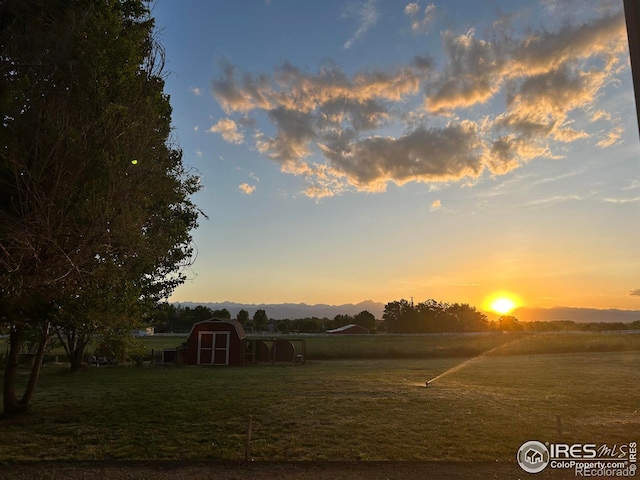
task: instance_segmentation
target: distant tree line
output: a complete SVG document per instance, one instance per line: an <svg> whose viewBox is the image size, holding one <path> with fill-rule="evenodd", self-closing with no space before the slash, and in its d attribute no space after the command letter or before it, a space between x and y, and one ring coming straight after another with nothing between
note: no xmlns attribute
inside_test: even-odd
<svg viewBox="0 0 640 480"><path fill-rule="evenodd" d="M328 330L351 324L359 325L368 329L370 333L382 332L391 333L441 333L499 331L585 331L630 330L640 329L640 320L629 323L579 323L572 321L555 321L521 322L513 315L502 315L495 321L490 321L486 315L469 304L445 303L430 299L415 305L404 299L386 304L382 322L378 321L373 314L365 310L355 315L339 314L332 319L325 317L309 317L294 319L270 319L264 309L259 309L251 316L247 310L241 309L234 319L240 322L247 332L308 333L323 333ZM214 310L209 307L201 305L192 308L165 302L158 304L153 315L153 324L157 333L188 333L195 323L213 318L233 319L228 309Z"/></svg>
<svg viewBox="0 0 640 480"><path fill-rule="evenodd" d="M511 331L586 331L633 330L640 329L640 320L628 323L616 322L580 323L573 321L545 321L521 322L513 315L503 315L495 321L489 321L486 315L468 304L448 304L431 299L414 305L403 298L402 300L391 302L385 306L382 324L379 329L391 333L423 333L456 332Z"/></svg>
<svg viewBox="0 0 640 480"><path fill-rule="evenodd" d="M356 324L369 329L370 333L375 333L376 325L376 319L374 315L365 310L353 316L349 315L336 315L334 319L313 317L308 317L296 319L270 319L264 309L258 309L251 317L247 310L241 309L234 319L241 323L248 332L263 332L268 331L282 333L320 333L349 324ZM165 302L157 305L154 313L152 322L157 333L188 333L195 323L213 318L226 319L232 319L230 312L226 309L214 310L209 307L201 305L192 308Z"/></svg>
<svg viewBox="0 0 640 480"><path fill-rule="evenodd" d="M376 319L374 315L366 310L355 315L341 314L337 315L332 319L327 318L309 317L291 320L289 319L277 320L274 325L277 332L310 333L323 333L329 330L352 324L358 325L368 329L370 333L376 333Z"/></svg>
<svg viewBox="0 0 640 480"><path fill-rule="evenodd" d="M499 318L496 322L492 322L492 328L496 330L507 331L522 331L526 332L547 331L581 331L594 332L624 330L640 330L640 320L626 323L620 322L599 322L583 323L572 321L561 320L555 321L540 321L520 322L513 316L506 315Z"/></svg>
<svg viewBox="0 0 640 480"><path fill-rule="evenodd" d="M431 299L415 304L404 299L386 304L383 316L383 328L389 333L427 333L450 332L477 332L490 330L489 321L486 315L470 305L454 303L450 304L441 302Z"/></svg>
<svg viewBox="0 0 640 480"><path fill-rule="evenodd" d="M214 318L232 319L230 313L227 309L217 310L213 310L206 306L199 305L193 308L164 302L157 305L153 315L152 322L157 333L185 333L190 331L194 323Z"/></svg>

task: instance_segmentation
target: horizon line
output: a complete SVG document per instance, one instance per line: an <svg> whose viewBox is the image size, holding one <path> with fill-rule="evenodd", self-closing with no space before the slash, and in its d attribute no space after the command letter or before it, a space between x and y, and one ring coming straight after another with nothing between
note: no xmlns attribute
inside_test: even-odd
<svg viewBox="0 0 640 480"><path fill-rule="evenodd" d="M247 306L252 305L256 306L265 305L291 305L320 306L339 307L347 305L358 305L364 303L374 303L384 305L399 300L394 300L385 302L369 299L354 303L352 302L339 304L323 303L289 302L274 302L268 303L264 302L256 303L232 301L233 300L215 301L197 301L193 300L171 301L167 300L167 303L181 304L181 303L204 304L210 303L213 304L233 304ZM578 309L587 310L610 311L640 312L640 308L636 309L628 309L616 307L599 308L597 307L580 307L564 305L555 305L551 307L544 307L528 305L521 305L514 308L511 312L521 309L541 309L545 310L560 309ZM468 304L481 311L485 312L498 313L488 309L483 309L469 303ZM467 303L465 302L452 302L455 303ZM445 304L450 302L441 302ZM402 300L408 300L403 298Z"/></svg>

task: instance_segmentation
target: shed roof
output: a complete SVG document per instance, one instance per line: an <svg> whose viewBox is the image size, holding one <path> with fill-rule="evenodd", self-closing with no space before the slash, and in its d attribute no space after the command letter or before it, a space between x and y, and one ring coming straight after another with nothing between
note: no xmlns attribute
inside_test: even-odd
<svg viewBox="0 0 640 480"><path fill-rule="evenodd" d="M241 323L236 320L232 320L216 318L212 318L210 319L198 322L193 325L189 334L189 338L197 326L206 323L225 323L230 325L234 327L237 334L240 339L246 338L246 334L243 327Z"/></svg>

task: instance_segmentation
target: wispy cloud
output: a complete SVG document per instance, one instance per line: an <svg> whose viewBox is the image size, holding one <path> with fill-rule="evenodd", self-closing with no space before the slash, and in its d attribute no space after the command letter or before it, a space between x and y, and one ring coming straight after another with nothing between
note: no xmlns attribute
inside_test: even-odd
<svg viewBox="0 0 640 480"><path fill-rule="evenodd" d="M243 183L238 186L238 190L247 195L251 195L256 189L258 187L250 185L246 183Z"/></svg>
<svg viewBox="0 0 640 480"><path fill-rule="evenodd" d="M189 89L194 95L199 96L200 96L202 92L200 88L198 87L190 87L190 89Z"/></svg>
<svg viewBox="0 0 640 480"><path fill-rule="evenodd" d="M440 200L436 200L432 202L430 207L430 211L434 211L440 209L442 205Z"/></svg>
<svg viewBox="0 0 640 480"><path fill-rule="evenodd" d="M377 0L368 0L360 3L349 3L345 9L344 16L348 18L355 18L357 22L357 27L355 31L343 45L343 49L350 49L354 42L361 38L368 30L376 24L379 18L379 13L377 9Z"/></svg>
<svg viewBox="0 0 640 480"><path fill-rule="evenodd" d="M640 296L640 288L636 289L634 289L630 291L629 290L629 295L634 296Z"/></svg>
<svg viewBox="0 0 640 480"><path fill-rule="evenodd" d="M606 133L606 137L600 141L596 144L598 147L605 148L611 146L615 144L619 141L621 137L624 132L624 126L618 125L611 130Z"/></svg>
<svg viewBox="0 0 640 480"><path fill-rule="evenodd" d="M225 141L230 143L239 144L243 143L244 139L244 135L238 130L237 125L234 121L228 118L220 119L220 120L208 130L208 132L215 133L219 133Z"/></svg>
<svg viewBox="0 0 640 480"><path fill-rule="evenodd" d="M608 203L622 204L631 203L635 203L640 202L640 197L634 197L632 198L605 198L604 201Z"/></svg>
<svg viewBox="0 0 640 480"><path fill-rule="evenodd" d="M404 10L405 14L409 16L411 24L412 31L416 33L423 33L428 31L435 18L436 10L436 6L432 3L427 5L422 14L420 14L420 9L419 4L414 2L406 5Z"/></svg>
<svg viewBox="0 0 640 480"><path fill-rule="evenodd" d="M548 207L556 204L565 202L570 201L578 201L583 199L579 196L575 195L557 195L559 196L554 196L542 199L532 201L527 204L529 206L539 206Z"/></svg>
<svg viewBox="0 0 640 480"><path fill-rule="evenodd" d="M558 175L552 177L547 177L527 183L529 187L560 181L565 179L574 177L580 173L582 173L578 171L573 171Z"/></svg>
<svg viewBox="0 0 640 480"><path fill-rule="evenodd" d="M418 4L418 3L413 2L406 5L404 10L405 14L410 16L414 16L418 14L420 8Z"/></svg>
<svg viewBox="0 0 640 480"><path fill-rule="evenodd" d="M305 194L318 198L334 195L351 188L360 191L384 191L389 181L399 185L409 182L476 181L485 171L501 176L536 158L562 159L562 144L589 140L591 135L578 125L605 121L611 128L595 145L604 148L615 143L623 132L614 116L594 106L604 87L615 80L626 57L626 30L622 11L607 11L580 24L564 23L556 30L539 29L520 36L509 35L502 24L499 36L489 31L480 36L473 29L459 35L449 30L441 33L444 60L441 67L425 56L387 70L361 71L349 76L338 67L325 67L312 74L284 61L270 74L251 74L223 59L220 77L212 82L212 93L227 115L240 115L237 121L253 129L254 148L280 165L282 171L303 176L309 184ZM358 12L358 27L345 48L374 25L379 16L374 0L351 5L351 12ZM460 120L473 107L494 102L500 95L507 100L502 112L474 120ZM235 121L226 117L211 128L227 141L238 144L245 140ZM276 131L272 136L253 128L250 117L256 112L264 112ZM404 6L405 14L422 20L435 12L429 5L423 10L416 2ZM379 134L384 126L404 124L405 131L392 137ZM542 205L573 198L561 197L541 200L533 204ZM323 164L308 160L318 152L325 158Z"/></svg>

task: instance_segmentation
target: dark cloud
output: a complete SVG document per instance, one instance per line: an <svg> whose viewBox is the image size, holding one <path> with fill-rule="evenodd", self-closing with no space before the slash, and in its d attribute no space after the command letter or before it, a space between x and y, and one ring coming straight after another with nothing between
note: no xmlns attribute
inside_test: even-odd
<svg viewBox="0 0 640 480"><path fill-rule="evenodd" d="M456 180L466 177L477 177L482 170L481 144L475 124L471 122L463 122L442 128L420 129L398 138L388 137L371 137L352 143L341 149L332 149L328 145L321 148L335 170L346 177L350 183L364 190L383 190L386 182L391 181L401 184L411 181L443 181Z"/></svg>
<svg viewBox="0 0 640 480"><path fill-rule="evenodd" d="M237 74L237 68L226 60L222 60L222 76L217 80L213 80L211 84L211 90L225 112L230 113L235 111L244 112L249 111L255 108L269 108L270 104L266 96L270 90L269 80L264 76L260 76L256 78L247 73Z"/></svg>
<svg viewBox="0 0 640 480"><path fill-rule="evenodd" d="M268 112L269 119L277 126L278 132L275 138L258 141L258 149L283 165L287 171L294 173L306 171L305 164L301 161L310 154L309 144L316 136L312 115L302 112L279 107Z"/></svg>

